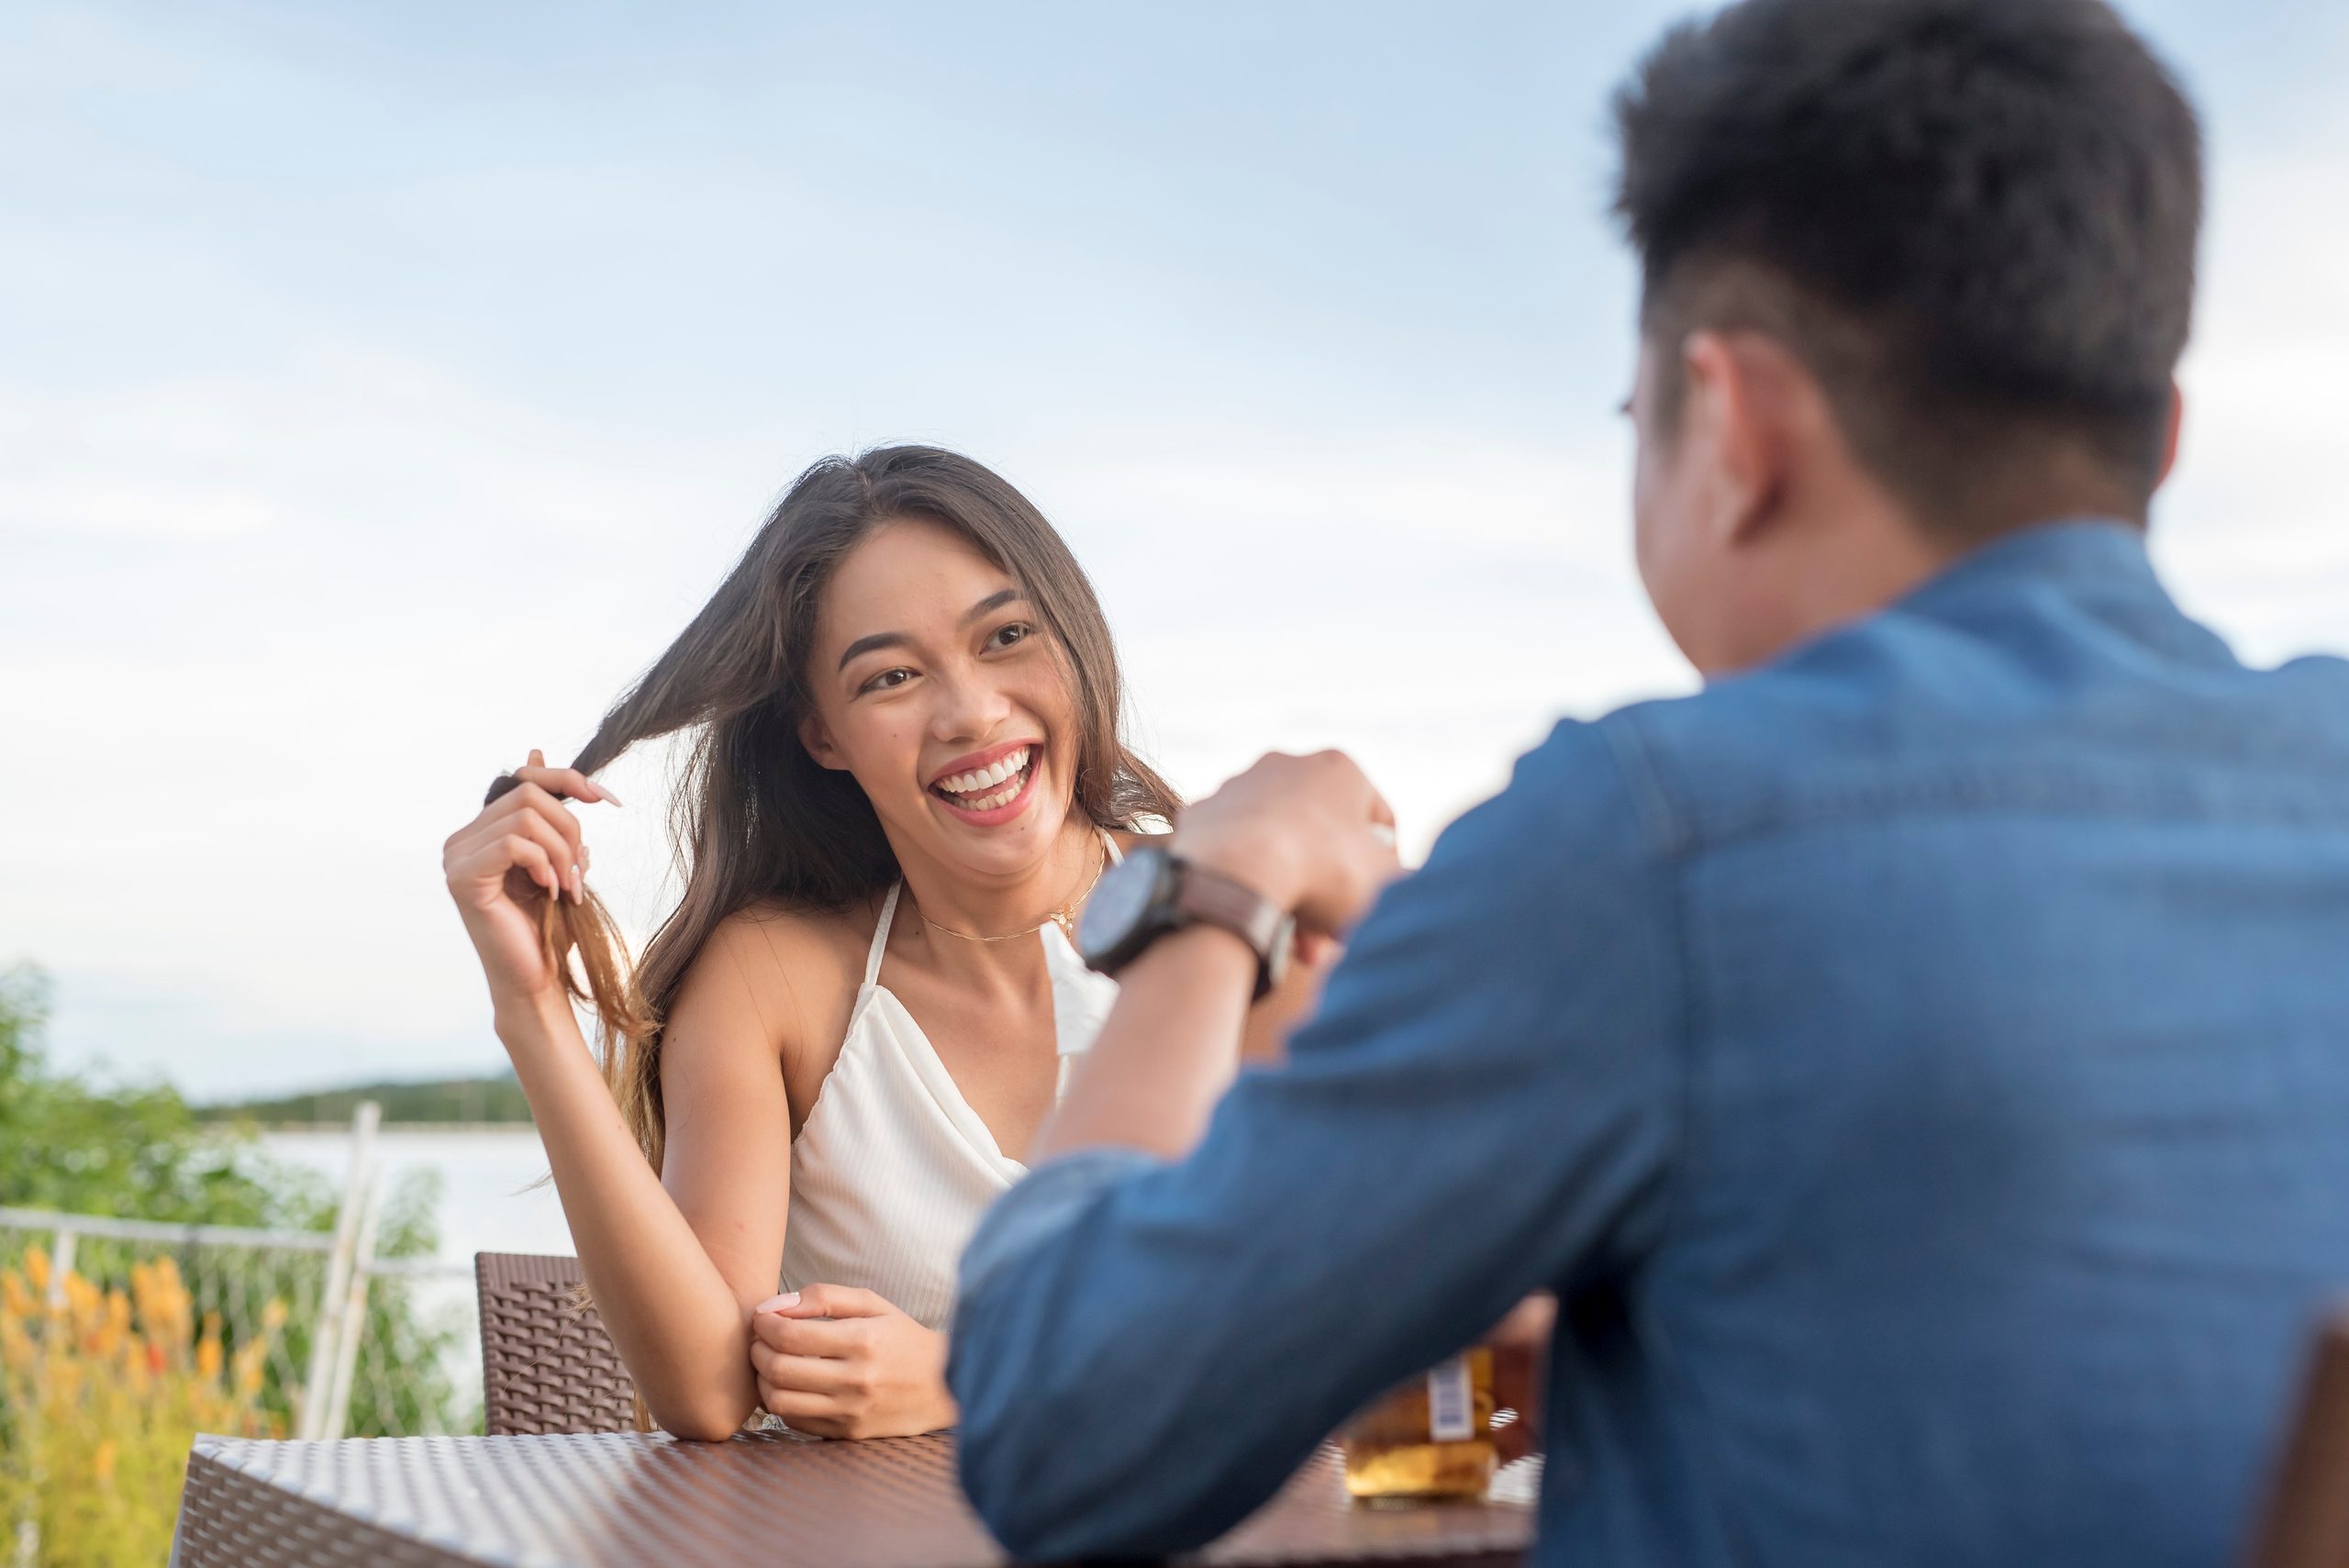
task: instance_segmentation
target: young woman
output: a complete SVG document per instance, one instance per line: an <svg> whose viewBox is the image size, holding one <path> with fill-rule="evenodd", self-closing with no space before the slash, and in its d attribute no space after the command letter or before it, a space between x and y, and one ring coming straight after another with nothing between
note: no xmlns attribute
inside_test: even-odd
<svg viewBox="0 0 2349 1568"><path fill-rule="evenodd" d="M952 1425L944 1336L958 1252L986 1205L1026 1170L1020 1158L1060 1089L1064 1057L1088 1044L1116 985L1082 966L1069 937L1092 883L1147 818L1172 818L1176 796L1119 739L1121 688L1112 642L1089 582L1038 510L995 473L949 451L905 446L818 463L793 486L708 605L609 715L570 768L548 767L536 751L445 845L446 879L485 968L499 1032L532 1107L591 1294L653 1420L676 1436L722 1440L761 1407L823 1436L891 1436ZM699 726L673 824L686 888L629 978L601 906L584 886L587 852L568 800L612 801L592 775L634 742ZM1251 1021L1261 1051L1311 983L1301 974ZM572 999L593 1000L604 1028L601 1071L580 1036Z"/></svg>

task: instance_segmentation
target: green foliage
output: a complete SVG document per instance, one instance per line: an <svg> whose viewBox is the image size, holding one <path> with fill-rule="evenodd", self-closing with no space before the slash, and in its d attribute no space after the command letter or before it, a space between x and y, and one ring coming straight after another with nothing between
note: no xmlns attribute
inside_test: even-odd
<svg viewBox="0 0 2349 1568"><path fill-rule="evenodd" d="M206 1121L171 1087L110 1086L50 1069L40 1046L47 1000L39 973L22 968L0 973L0 1205L143 1219L317 1231L331 1230L340 1193L322 1176L264 1157L249 1122ZM192 1312L218 1315L228 1350L258 1342L260 1316L271 1300L290 1308L256 1358L254 1407L273 1430L291 1430L295 1389L306 1371L319 1305L325 1254L256 1248L134 1243L85 1235L79 1240L74 1271L101 1294L130 1285L138 1270L169 1259L187 1284ZM478 1429L478 1409L458 1410L446 1367L470 1327L462 1310L428 1312L406 1280L376 1277L370 1284L347 1435L380 1436ZM428 1256L436 1252L437 1177L418 1172L386 1192L375 1239L378 1257ZM48 1234L0 1229L0 1267L19 1266ZM39 1562L78 1561L72 1541L44 1541ZM176 1449L183 1461L192 1431L141 1440ZM12 1427L6 1400L0 1396L0 1433ZM6 1548L13 1524L0 1518L0 1549Z"/></svg>
<svg viewBox="0 0 2349 1568"><path fill-rule="evenodd" d="M167 1086L101 1088L76 1075L50 1072L40 1051L40 1032L47 1017L45 987L38 971L21 967L0 973L0 1205L168 1221L302 1229L330 1225L334 1195L316 1174L268 1164L259 1159L249 1135L201 1122L176 1091Z"/></svg>
<svg viewBox="0 0 2349 1568"><path fill-rule="evenodd" d="M511 1072L490 1077L416 1082L384 1082L276 1098L198 1106L194 1114L207 1120L241 1119L265 1127L293 1124L348 1124L361 1100L373 1099L381 1106L384 1123L528 1123L531 1120L528 1101Z"/></svg>

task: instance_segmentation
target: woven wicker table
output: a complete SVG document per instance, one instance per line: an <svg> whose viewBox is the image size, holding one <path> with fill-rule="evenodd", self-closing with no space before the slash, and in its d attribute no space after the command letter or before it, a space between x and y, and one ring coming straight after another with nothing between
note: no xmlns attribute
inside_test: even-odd
<svg viewBox="0 0 2349 1568"><path fill-rule="evenodd" d="M172 1562L177 1568L444 1567L469 1563L567 1568L652 1563L662 1568L979 1568L1007 1562L959 1493L950 1436L828 1443L772 1430L707 1445L633 1433L292 1442L198 1437L192 1451ZM1364 1562L1408 1563L1412 1568L1505 1568L1531 1544L1538 1460L1506 1468L1486 1503L1378 1510L1353 1506L1343 1495L1335 1451L1325 1447L1261 1510L1200 1556L1208 1563L1287 1567Z"/></svg>

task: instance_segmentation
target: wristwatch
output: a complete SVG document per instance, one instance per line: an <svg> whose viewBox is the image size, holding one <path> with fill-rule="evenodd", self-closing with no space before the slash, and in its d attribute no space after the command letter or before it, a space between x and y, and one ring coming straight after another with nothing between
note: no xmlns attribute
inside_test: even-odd
<svg viewBox="0 0 2349 1568"><path fill-rule="evenodd" d="M1162 936L1197 923L1219 927L1241 938L1258 956L1258 975L1253 996L1260 999L1281 982L1289 960L1295 921L1286 911L1238 880L1187 861L1152 845L1130 851L1122 862L1102 874L1079 919L1077 946L1089 968L1113 975Z"/></svg>

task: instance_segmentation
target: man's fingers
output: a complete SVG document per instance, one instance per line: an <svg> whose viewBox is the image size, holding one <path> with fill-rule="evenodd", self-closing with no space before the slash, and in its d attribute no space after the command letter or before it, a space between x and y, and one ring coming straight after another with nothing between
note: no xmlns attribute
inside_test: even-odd
<svg viewBox="0 0 2349 1568"><path fill-rule="evenodd" d="M1342 943L1334 936L1298 926L1293 928L1292 949L1292 964L1310 971L1332 963L1342 953Z"/></svg>

